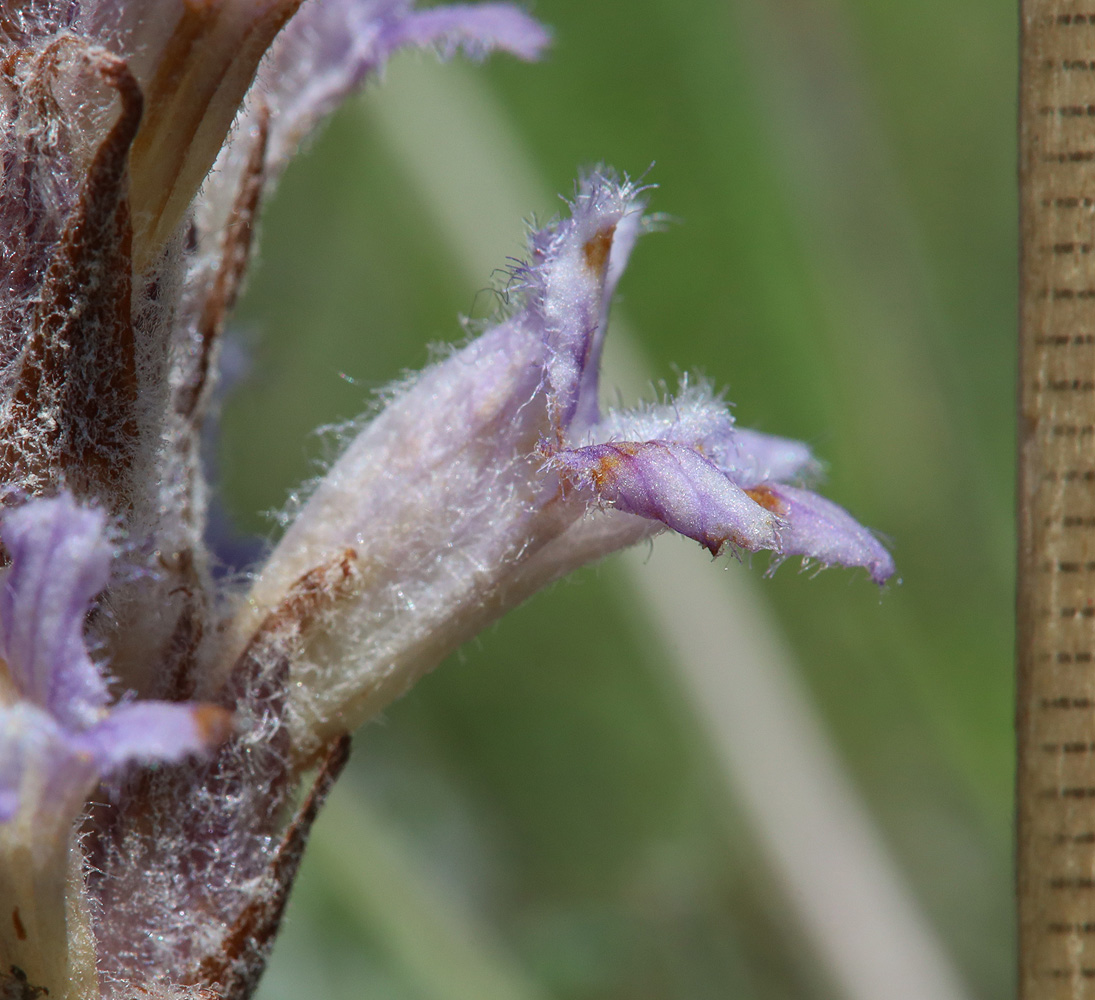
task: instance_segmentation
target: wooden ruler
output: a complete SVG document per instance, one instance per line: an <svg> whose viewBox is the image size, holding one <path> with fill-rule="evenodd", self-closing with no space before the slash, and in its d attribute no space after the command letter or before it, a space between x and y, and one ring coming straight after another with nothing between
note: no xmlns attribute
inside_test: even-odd
<svg viewBox="0 0 1095 1000"><path fill-rule="evenodd" d="M1020 334L1018 678L1018 876L1020 943L1020 997L1024 1000L1095 1000L1095 1L1022 0L1020 130L1021 230Z"/></svg>

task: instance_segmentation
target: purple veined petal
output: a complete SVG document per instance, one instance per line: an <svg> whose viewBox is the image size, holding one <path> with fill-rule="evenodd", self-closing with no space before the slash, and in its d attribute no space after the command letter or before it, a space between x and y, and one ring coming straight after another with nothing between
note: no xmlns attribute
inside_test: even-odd
<svg viewBox="0 0 1095 1000"><path fill-rule="evenodd" d="M47 840L69 823L78 812L97 778L98 771L91 754L74 743L71 737L48 712L26 701L0 709L0 822L7 822L18 817L20 822L29 821L36 834Z"/></svg>
<svg viewBox="0 0 1095 1000"><path fill-rule="evenodd" d="M12 561L0 587L0 649L16 686L24 697L53 714L65 728L82 729L96 721L108 700L107 686L88 654L83 633L85 615L94 597L107 584L113 549L105 536L105 515L100 511L78 506L69 495L54 498L34 500L4 515L0 535Z"/></svg>
<svg viewBox="0 0 1095 1000"><path fill-rule="evenodd" d="M693 382L685 375L676 395L659 402L641 404L635 408L610 410L588 433L589 440L596 442L639 440L654 440L667 441L699 449L717 465L722 443L730 439L734 433L734 421L724 400L714 394L706 382Z"/></svg>
<svg viewBox="0 0 1095 1000"><path fill-rule="evenodd" d="M0 708L0 823L9 821L26 809L37 827L62 827L78 813L86 797L98 779L130 761L175 761L193 753L205 751L222 741L231 730L231 714L215 705L138 702L122 705L104 714L101 720L83 732L66 729L50 713L26 701Z"/></svg>
<svg viewBox="0 0 1095 1000"><path fill-rule="evenodd" d="M15 707L0 707L0 823L8 822L15 816L19 802L20 779L22 768L20 748L17 742L16 730Z"/></svg>
<svg viewBox="0 0 1095 1000"><path fill-rule="evenodd" d="M596 172L581 181L578 193L570 206L572 216L533 234L530 240L531 260L513 276L523 287L526 302L525 319L541 335L547 350L546 373L549 402L557 439L571 438L596 422L599 412L597 402L598 369L611 291L637 238L643 206L635 185ZM619 242L614 238L619 227L624 226Z"/></svg>
<svg viewBox="0 0 1095 1000"><path fill-rule="evenodd" d="M725 402L705 380L695 381L684 375L676 394L662 402L642 405L634 409L609 411L589 433L596 440L665 440L697 447L716 465L739 485L746 487L760 482L808 479L821 470L807 445L798 441L742 428L736 424Z"/></svg>
<svg viewBox="0 0 1095 1000"><path fill-rule="evenodd" d="M809 479L820 472L821 467L808 446L802 442L735 426L719 440L713 453L719 466L737 482L744 486L770 481L782 482Z"/></svg>
<svg viewBox="0 0 1095 1000"><path fill-rule="evenodd" d="M766 483L746 491L759 503L768 507L784 521L779 533L780 558L799 555L818 562L823 566L836 565L865 568L876 583L882 585L893 575L895 568L891 555L872 533L856 521L840 506L810 491L780 484Z"/></svg>
<svg viewBox="0 0 1095 1000"><path fill-rule="evenodd" d="M621 217L614 230L604 281L601 319L592 338L582 369L578 390L578 399L569 429L573 432L592 426L600 419L599 391L603 346L607 332L609 312L616 288L639 236L647 229L647 221L643 214L644 204L637 203Z"/></svg>
<svg viewBox="0 0 1095 1000"><path fill-rule="evenodd" d="M132 761L175 761L193 753L205 751L222 741L231 731L231 713L214 705L134 702L106 711L98 722L82 732L65 727L47 711L26 701L0 708L0 824L20 816L45 837L63 829L79 813L89 792L101 777Z"/></svg>
<svg viewBox="0 0 1095 1000"><path fill-rule="evenodd" d="M304 4L276 41L260 73L259 86L274 115L268 165L275 173L320 121L383 66L394 50L407 46L436 47L447 57L459 47L477 59L494 50L506 51L522 59L536 59L551 39L547 31L519 8L508 4L457 5L414 11L408 0L312 0Z"/></svg>
<svg viewBox="0 0 1095 1000"><path fill-rule="evenodd" d="M759 504L693 448L665 441L618 442L562 451L552 456L548 464L565 480L578 487L590 490L599 501L622 511L657 521L676 531L699 542L716 556L729 545L749 551L778 547L777 520L769 510Z"/></svg>
<svg viewBox="0 0 1095 1000"><path fill-rule="evenodd" d="M545 28L518 7L504 3L484 3L480 4L455 4L418 11L408 11L393 20L392 24L380 35L381 47L389 51L405 46L436 47L446 59L459 48L472 58L481 58L493 50L502 50L528 61L536 60L550 41L550 34Z"/></svg>
<svg viewBox="0 0 1095 1000"><path fill-rule="evenodd" d="M101 772L105 774L130 761L139 760L177 761L188 755L206 750L225 740L231 729L231 714L217 705L139 701L116 706L100 721L79 735L79 741L94 758Z"/></svg>

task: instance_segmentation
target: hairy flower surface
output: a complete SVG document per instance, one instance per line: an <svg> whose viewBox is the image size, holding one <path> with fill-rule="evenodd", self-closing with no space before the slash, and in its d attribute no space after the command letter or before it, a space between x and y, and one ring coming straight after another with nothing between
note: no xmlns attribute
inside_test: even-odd
<svg viewBox="0 0 1095 1000"><path fill-rule="evenodd" d="M892 560L876 539L838 506L794 485L817 466L805 445L735 428L726 406L704 387L685 383L676 399L637 410L602 413L598 403L598 369L611 297L644 222L642 193L631 184L596 173L581 184L568 218L530 235L528 263L515 270L509 291L519 304L510 317L399 388L320 481L262 570L249 595L245 634L308 569L345 558L357 580L332 608L312 644L294 660L289 708L294 743L303 751L375 713L450 650L542 586L581 565L668 527L701 543L715 555L728 548L805 556L819 563L865 567L879 584L892 574Z"/></svg>
<svg viewBox="0 0 1095 1000"><path fill-rule="evenodd" d="M27 1000L47 988L52 999L249 996L261 976L312 821L348 753L348 734L466 639L545 584L610 552L670 528L718 555L728 549L862 568L880 585L894 570L887 551L843 510L803 487L817 466L803 444L736 428L724 403L706 387L684 380L676 397L630 411L601 411L598 375L611 298L644 223L644 191L604 171L583 179L564 219L531 234L526 262L511 273L509 314L475 339L393 390L310 492L247 592L214 582L206 539L206 488L198 459L223 328L246 271L257 210L288 157L319 120L404 46L536 58L548 36L528 15L503 3L415 9L407 0L159 0L147 3L35 0L0 10L0 794L0 996Z"/></svg>
<svg viewBox="0 0 1095 1000"><path fill-rule="evenodd" d="M107 681L88 653L83 622L93 600L107 584L114 549L105 536L105 517L98 511L78 507L65 493L57 498L29 503L5 515L0 535L11 560L0 595L0 689L5 697L0 705L0 736L6 743L16 731L33 729L48 752L23 761L0 751L0 822L12 821L22 806L29 814L21 820L41 830L54 827L49 816L26 809L32 799L70 820L79 812L95 778L135 758L175 759L220 741L217 734L226 713L214 708L150 701L111 705ZM18 736L10 741L16 749L22 741Z"/></svg>
<svg viewBox="0 0 1095 1000"><path fill-rule="evenodd" d="M227 735L231 715L216 706L143 701L111 705L106 679L87 652L83 621L96 595L106 586L113 554L101 512L78 507L65 495L27 504L6 514L0 535L11 560L0 591L0 898L12 909L12 921L0 924L0 945L7 954L17 947L13 939L26 938L34 949L53 949L66 938L63 911L43 904L64 900L57 890L67 876L67 852L73 825L97 781L132 761L171 761L216 745Z"/></svg>

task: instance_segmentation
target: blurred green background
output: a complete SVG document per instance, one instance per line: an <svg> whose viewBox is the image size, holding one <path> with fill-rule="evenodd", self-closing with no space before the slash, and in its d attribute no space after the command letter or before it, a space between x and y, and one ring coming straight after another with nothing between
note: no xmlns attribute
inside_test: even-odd
<svg viewBox="0 0 1095 1000"><path fill-rule="evenodd" d="M999 998L1012 992L1012 499L1015 278L1014 123L1015 11L987 0L698 0L694 3L539 0L532 11L556 33L548 59L532 67L501 56L477 67L416 54L397 56L381 84L343 110L289 170L264 217L260 260L237 320L253 366L226 404L219 462L228 507L239 529L275 537L275 512L334 446L311 431L361 413L375 388L429 359L428 344L464 337L457 315L489 316L497 305L490 268L522 253L522 217L555 215L581 167L602 162L657 183L651 207L673 221L640 244L621 286L620 308L656 379L699 371L727 389L741 424L810 441L829 469L824 492L891 539L902 582L880 596L864 575L832 570L817 577L726 562L770 607L797 674L925 921L935 930L969 997ZM795 900L773 871L763 838L726 778L717 742L689 705L671 645L657 635L616 559L544 592L483 635L357 736L351 766L318 826L261 997L614 1000L652 998L834 998L845 994L802 929ZM736 644L721 650L732 670Z"/></svg>

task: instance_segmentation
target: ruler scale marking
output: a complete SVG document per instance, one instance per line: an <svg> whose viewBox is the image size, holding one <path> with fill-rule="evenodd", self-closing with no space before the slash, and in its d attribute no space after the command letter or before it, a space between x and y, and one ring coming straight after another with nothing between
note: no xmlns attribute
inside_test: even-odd
<svg viewBox="0 0 1095 1000"><path fill-rule="evenodd" d="M1018 670L1018 868L1021 1000L1095 1000L1095 393L1095 214L1095 4L1022 0L1020 132L1021 223Z"/></svg>

